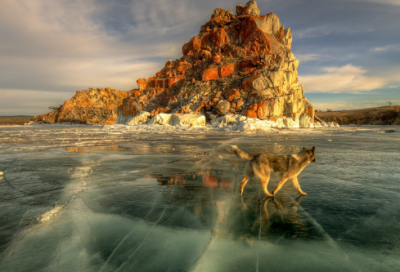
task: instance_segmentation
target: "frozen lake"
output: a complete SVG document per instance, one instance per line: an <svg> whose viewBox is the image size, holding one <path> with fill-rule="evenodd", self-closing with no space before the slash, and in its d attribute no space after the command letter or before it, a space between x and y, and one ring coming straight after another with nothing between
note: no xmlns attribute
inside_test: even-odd
<svg viewBox="0 0 400 272"><path fill-rule="evenodd" d="M376 126L286 130L272 130L268 132L248 134L241 132L200 134L197 130L188 130L183 133L137 133L127 130L109 130L98 127L85 127L30 126L24 127L0 127L0 171L5 173L0 179L0 271L235 271L400 271L400 126ZM232 143L251 153L266 152L285 155L297 152L303 147L316 147L317 163L311 163L299 176L300 185L308 195L301 198L289 181L273 198L267 198L262 191L259 181L254 178L248 182L242 198L237 191L243 175L244 162L227 151ZM272 176L270 190L275 186L278 177Z"/></svg>

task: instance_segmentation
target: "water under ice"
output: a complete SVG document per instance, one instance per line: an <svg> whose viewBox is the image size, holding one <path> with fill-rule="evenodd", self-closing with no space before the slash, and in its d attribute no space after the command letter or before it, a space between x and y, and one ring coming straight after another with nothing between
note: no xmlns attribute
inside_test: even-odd
<svg viewBox="0 0 400 272"><path fill-rule="evenodd" d="M400 129L391 127L353 127L320 129L276 130L265 133L216 133L201 134L185 130L184 134L174 133L140 133L123 129L106 130L99 127L34 126L30 127L0 127L0 171L5 173L0 179L0 271L398 271L400 266L400 178ZM227 147L232 143L252 153L269 152L279 154L291 154L303 147L316 146L317 162L309 165L299 177L302 188L308 195L301 198L289 181L274 198L265 198L257 179L252 179L246 186L243 197L239 196L237 187L242 177L243 162L228 152ZM271 189L278 179L272 176Z"/></svg>

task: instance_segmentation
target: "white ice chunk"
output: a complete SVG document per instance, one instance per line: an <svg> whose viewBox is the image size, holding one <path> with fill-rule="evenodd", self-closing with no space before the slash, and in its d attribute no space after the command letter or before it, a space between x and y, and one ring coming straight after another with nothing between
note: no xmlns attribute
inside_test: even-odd
<svg viewBox="0 0 400 272"><path fill-rule="evenodd" d="M312 127L311 117L307 115L302 115L299 120L299 127L304 128L308 128Z"/></svg>
<svg viewBox="0 0 400 272"><path fill-rule="evenodd" d="M275 121L269 120L263 120L252 118L248 118L244 116L235 116L227 115L225 116L219 117L211 121L212 126L216 128L226 128L231 130L252 131L252 130L257 131L266 131L272 128L299 128L299 123L290 118L279 118ZM310 124L308 127L312 127Z"/></svg>
<svg viewBox="0 0 400 272"><path fill-rule="evenodd" d="M213 127L223 127L237 125L235 126L241 125L239 124L247 119L245 116L240 116L224 115L226 116L219 117L212 120L211 123Z"/></svg>
<svg viewBox="0 0 400 272"><path fill-rule="evenodd" d="M339 124L335 122L328 122L327 125L329 127L339 127Z"/></svg>
<svg viewBox="0 0 400 272"><path fill-rule="evenodd" d="M298 128L299 126L297 121L296 123L293 119L289 118L283 118L283 123L286 128Z"/></svg>
<svg viewBox="0 0 400 272"><path fill-rule="evenodd" d="M270 130L276 123L271 121L265 120L256 119L252 118L247 118L247 120L241 122L238 128L240 129L238 130L249 131L263 131Z"/></svg>
<svg viewBox="0 0 400 272"><path fill-rule="evenodd" d="M206 120L205 121L205 116L200 114L170 114L160 113L152 118L149 123L150 124L166 125L177 126L183 126L198 127L205 126Z"/></svg>
<svg viewBox="0 0 400 272"><path fill-rule="evenodd" d="M187 126L194 127L205 126L206 120L204 115L198 114L172 114L169 124L173 126Z"/></svg>
<svg viewBox="0 0 400 272"><path fill-rule="evenodd" d="M318 122L314 122L314 126L315 128L319 128L322 127L321 123L317 121Z"/></svg>
<svg viewBox="0 0 400 272"><path fill-rule="evenodd" d="M142 111L139 115L132 117L127 121L126 125L138 125L143 124L149 121L150 113L145 111Z"/></svg>
<svg viewBox="0 0 400 272"><path fill-rule="evenodd" d="M167 125L168 125L170 121L172 114L162 113L159 114L155 116L150 120L149 124Z"/></svg>

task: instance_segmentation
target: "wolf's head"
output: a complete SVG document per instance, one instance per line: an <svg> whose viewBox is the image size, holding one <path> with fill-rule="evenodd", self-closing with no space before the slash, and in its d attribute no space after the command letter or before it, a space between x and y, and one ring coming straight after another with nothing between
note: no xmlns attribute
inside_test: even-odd
<svg viewBox="0 0 400 272"><path fill-rule="evenodd" d="M315 146L313 146L312 149L309 149L305 147L303 147L303 151L307 152L310 156L310 161L312 162L316 162L315 153Z"/></svg>

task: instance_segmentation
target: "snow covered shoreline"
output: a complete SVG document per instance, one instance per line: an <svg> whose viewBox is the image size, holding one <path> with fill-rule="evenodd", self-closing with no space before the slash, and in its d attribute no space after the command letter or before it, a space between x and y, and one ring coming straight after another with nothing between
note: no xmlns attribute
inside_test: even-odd
<svg viewBox="0 0 400 272"><path fill-rule="evenodd" d="M143 112L136 116L128 118L119 115L116 124L117 125L105 126L109 129L114 129L126 126L133 127L138 126L142 128L145 126L153 126L155 125L169 127L166 129L161 130L169 130L170 127L180 127L180 131L183 128L199 128L207 131L211 130L218 131L241 131L245 132L256 131L268 131L275 128L281 129L284 128L288 129L307 128L339 127L338 123L312 122L309 116L303 115L297 120L285 117L267 120L262 120L239 115L227 115L218 117L211 119L209 123L206 122L206 116L199 114L173 114L161 113L151 118L149 112Z"/></svg>
<svg viewBox="0 0 400 272"><path fill-rule="evenodd" d="M295 130L305 128L313 129L318 128L339 127L338 123L310 122L310 116L303 116L298 120L294 120L290 118L283 117L276 120L263 120L237 115L226 115L212 119L208 124L204 115L198 114L170 114L162 113L150 118L150 113L143 112L137 116L126 118L118 117L117 124L111 125L99 126L83 125L67 123L46 124L49 126L80 126L100 127L109 131L116 131L121 130L142 133L148 132L153 133L161 132L162 133L177 133L194 132L199 133L222 132L263 132L274 131L281 129ZM31 123L27 125L44 125L39 123Z"/></svg>
<svg viewBox="0 0 400 272"><path fill-rule="evenodd" d="M310 122L310 116L303 116L298 120L294 120L285 117L276 119L262 120L255 118L251 118L240 115L232 115L228 114L220 117L215 116L210 121L211 126L215 128L230 127L234 130L248 130L274 128L272 127L283 128L300 128L298 127L306 128L327 126L325 123L321 124L318 122L314 123ZM152 124L176 126L205 127L207 123L205 115L199 114L175 114L161 113L150 118L150 113L142 111L139 115L131 117L123 116L119 115L115 124L126 125L137 125Z"/></svg>

